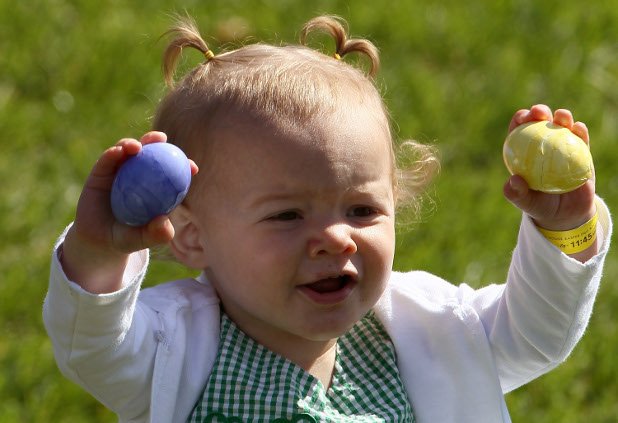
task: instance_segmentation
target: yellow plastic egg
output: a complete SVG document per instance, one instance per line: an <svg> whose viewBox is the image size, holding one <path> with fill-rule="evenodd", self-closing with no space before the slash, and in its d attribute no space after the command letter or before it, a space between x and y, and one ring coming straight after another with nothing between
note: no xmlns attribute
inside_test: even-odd
<svg viewBox="0 0 618 423"><path fill-rule="evenodd" d="M593 161L588 145L568 129L547 121L537 121L523 124L515 128L506 138L503 149L503 158L509 172L523 177L531 189L556 194L565 193L573 190L584 184L593 174Z"/></svg>

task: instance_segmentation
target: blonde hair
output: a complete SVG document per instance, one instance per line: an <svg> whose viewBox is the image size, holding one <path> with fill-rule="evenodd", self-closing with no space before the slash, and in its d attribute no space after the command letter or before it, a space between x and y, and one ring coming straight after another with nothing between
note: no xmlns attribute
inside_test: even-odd
<svg viewBox="0 0 618 423"><path fill-rule="evenodd" d="M306 23L301 32L301 45L276 46L258 43L244 46L235 50L215 55L201 36L194 21L189 18L180 18L166 34L172 37L164 53L163 70L165 80L170 90L159 106L153 124L153 129L166 132L170 140L181 148L200 165L205 159L205 151L212 142L213 128L227 116L243 116L268 125L300 125L333 112L350 101L361 101L365 107L375 108L378 116L383 116L385 127L392 141L387 109L373 79L379 68L379 52L369 40L349 38L343 20L332 16L319 16ZM392 177L398 205L419 210L421 194L438 169L438 162L432 148L412 141L406 141L400 145L406 152L405 166L396 163L395 144L391 141ZM188 47L198 49L206 58L176 84L173 78L182 49ZM316 31L327 33L335 40L336 51L332 57L305 46L307 36ZM340 60L350 53L362 53L369 61L369 74Z"/></svg>

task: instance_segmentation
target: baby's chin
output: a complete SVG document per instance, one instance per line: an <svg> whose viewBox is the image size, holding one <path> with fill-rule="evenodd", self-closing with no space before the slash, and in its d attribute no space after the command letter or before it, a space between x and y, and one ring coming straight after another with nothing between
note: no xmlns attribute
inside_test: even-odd
<svg viewBox="0 0 618 423"><path fill-rule="evenodd" d="M335 340L348 332L356 324L362 319L369 310L364 310L360 311L356 311L348 317L330 320L328 319L315 319L314 323L310 326L305 328L303 337L308 340L316 342L326 342Z"/></svg>

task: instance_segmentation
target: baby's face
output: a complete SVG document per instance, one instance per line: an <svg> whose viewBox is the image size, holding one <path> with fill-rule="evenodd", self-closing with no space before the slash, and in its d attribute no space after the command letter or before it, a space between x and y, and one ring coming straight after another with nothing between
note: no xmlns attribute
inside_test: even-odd
<svg viewBox="0 0 618 423"><path fill-rule="evenodd" d="M265 130L254 124L231 123L227 128L217 130L209 169L202 166L201 172L206 186L196 211L200 237L207 263L206 274L217 290L226 311L244 332L276 351L277 344L302 339L316 341L330 340L341 335L372 308L383 291L391 269L394 252L394 205L389 135L384 123L367 111L360 109L342 113L307 127L283 131Z"/></svg>

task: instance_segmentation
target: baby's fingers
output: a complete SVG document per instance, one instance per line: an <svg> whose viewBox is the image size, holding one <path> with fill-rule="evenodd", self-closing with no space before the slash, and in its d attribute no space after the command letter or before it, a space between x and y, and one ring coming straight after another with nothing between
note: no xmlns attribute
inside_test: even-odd
<svg viewBox="0 0 618 423"><path fill-rule="evenodd" d="M115 222L113 233L114 240L113 241L114 245L117 249L128 253L154 247L160 245L170 242L174 236L174 229L168 217L164 215L155 218L146 225L141 227L133 227L122 224L118 222Z"/></svg>
<svg viewBox="0 0 618 423"><path fill-rule="evenodd" d="M144 145L152 143L161 142L166 142L167 140L167 136L165 133L158 131L150 131L145 134L140 138L140 142Z"/></svg>
<svg viewBox="0 0 618 423"><path fill-rule="evenodd" d="M570 129L573 127L574 121L572 113L566 109L557 109L554 114L553 121L556 124L564 127Z"/></svg>
<svg viewBox="0 0 618 423"><path fill-rule="evenodd" d="M142 136L139 141L132 138L124 138L118 141L114 146L109 148L104 152L95 165L93 172L100 176L107 176L111 174L115 174L119 166L128 158L139 153L143 145L159 142L164 142L168 139L165 133L157 131L150 131Z"/></svg>
<svg viewBox="0 0 618 423"><path fill-rule="evenodd" d="M86 188L99 189L110 189L114 177L120 165L130 156L138 153L141 148L141 144L136 140L127 138L121 140L115 145L104 151L95 164L86 183Z"/></svg>
<svg viewBox="0 0 618 423"><path fill-rule="evenodd" d="M580 121L574 123L572 128L571 129L572 132L583 140L586 144L590 144L589 132L587 126L582 122L578 122Z"/></svg>
<svg viewBox="0 0 618 423"><path fill-rule="evenodd" d="M586 144L589 144L589 135L587 126L582 122L575 122L572 114L569 110L565 109L559 109L555 111L553 122L558 125L562 126L570 130L576 135L586 142Z"/></svg>
<svg viewBox="0 0 618 423"><path fill-rule="evenodd" d="M534 121L551 120L552 116L551 109L546 105L542 104L533 105L530 109L521 109L516 112L510 122L508 131L511 132L515 128L520 125L529 122Z"/></svg>
<svg viewBox="0 0 618 423"><path fill-rule="evenodd" d="M171 241L174 236L174 228L168 216L163 215L157 217L152 220L143 228L142 237L143 246L146 248L150 248L157 245L165 244Z"/></svg>
<svg viewBox="0 0 618 423"><path fill-rule="evenodd" d="M530 190L528 185L522 177L517 175L513 175L509 179L505 185L504 184L503 192L506 198L514 205L526 213L534 216L534 207L535 205L534 196L537 192Z"/></svg>

